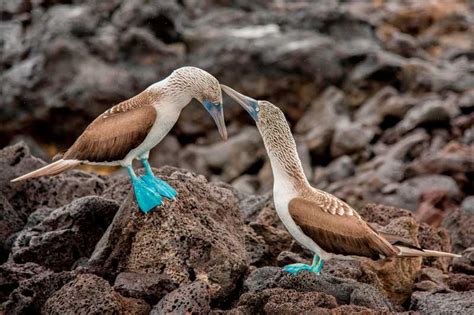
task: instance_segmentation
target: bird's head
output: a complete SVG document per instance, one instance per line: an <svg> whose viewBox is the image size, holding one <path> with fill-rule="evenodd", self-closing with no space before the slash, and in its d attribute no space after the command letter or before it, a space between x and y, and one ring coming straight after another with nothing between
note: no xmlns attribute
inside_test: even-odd
<svg viewBox="0 0 474 315"><path fill-rule="evenodd" d="M259 123L260 109L261 102L240 93L229 87L225 85L221 84L221 87L223 91L243 107L250 115L255 121L258 124Z"/></svg>
<svg viewBox="0 0 474 315"><path fill-rule="evenodd" d="M188 93L191 98L194 98L202 104L214 120L223 139L227 139L227 134L224 117L223 107L222 94L219 82L216 78L207 72L196 67L188 67L190 66L180 68L174 71L170 78L174 84L173 85L178 86Z"/></svg>
<svg viewBox="0 0 474 315"><path fill-rule="evenodd" d="M274 124L279 121L286 121L283 113L278 107L271 103L267 101L263 100L256 100L252 98L242 94L229 87L225 85L221 84L221 87L223 91L238 103L246 110L255 121L257 126L260 127Z"/></svg>

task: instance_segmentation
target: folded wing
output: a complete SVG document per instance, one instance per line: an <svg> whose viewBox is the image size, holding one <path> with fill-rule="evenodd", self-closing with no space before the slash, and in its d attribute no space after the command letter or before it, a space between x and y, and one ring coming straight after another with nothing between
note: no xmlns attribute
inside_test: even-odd
<svg viewBox="0 0 474 315"><path fill-rule="evenodd" d="M145 139L153 125L156 119L156 111L152 104L151 98L147 95L146 91L134 97L111 108L95 119L62 157L65 160L75 160L93 162L108 162L119 161L125 158L130 151L140 145Z"/></svg>
<svg viewBox="0 0 474 315"><path fill-rule="evenodd" d="M295 222L307 236L314 240L325 252L341 255L353 255L369 257L373 259L377 259L381 257L394 256L398 254L398 249L393 246L370 227L352 210L342 214L325 209L323 204L304 198L293 198L289 204L289 213Z"/></svg>

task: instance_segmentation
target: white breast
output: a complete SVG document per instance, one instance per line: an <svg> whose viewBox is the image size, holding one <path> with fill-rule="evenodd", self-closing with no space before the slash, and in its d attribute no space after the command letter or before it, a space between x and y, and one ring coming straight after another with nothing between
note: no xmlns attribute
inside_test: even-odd
<svg viewBox="0 0 474 315"><path fill-rule="evenodd" d="M293 220L289 212L288 206L290 201L294 198L298 197L298 193L293 185L291 180L288 175L280 166L278 161L270 155L270 161L271 159L274 178L274 183L273 192L274 204L278 215L285 227L288 231L298 243L307 248L314 253L316 253L324 259L329 259L330 254L328 254L319 247L313 240L303 233L303 232Z"/></svg>
<svg viewBox="0 0 474 315"><path fill-rule="evenodd" d="M180 113L180 108L171 104L156 104L155 108L157 111L156 120L151 129L149 133L143 142L138 147L134 149L129 152L124 160L122 160L121 165L125 166L130 165L133 160L139 158L148 158L149 151L162 141L163 138L168 134L175 124L179 117Z"/></svg>

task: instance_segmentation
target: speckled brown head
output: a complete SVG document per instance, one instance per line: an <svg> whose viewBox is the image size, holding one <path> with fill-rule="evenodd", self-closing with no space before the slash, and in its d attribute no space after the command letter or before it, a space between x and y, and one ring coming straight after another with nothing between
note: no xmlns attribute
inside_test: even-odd
<svg viewBox="0 0 474 315"><path fill-rule="evenodd" d="M227 140L227 133L224 120L222 94L219 82L216 78L209 73L197 67L186 66L177 69L166 79L167 83L165 88L161 88L160 92L164 93L166 96L170 96L175 100L184 98L184 101L179 102L182 104L186 104L193 98L201 102L214 120L222 137Z"/></svg>
<svg viewBox="0 0 474 315"><path fill-rule="evenodd" d="M297 182L306 184L307 180L303 172L302 166L296 150L296 144L287 121L283 112L278 107L267 101L258 101L242 94L225 85L221 85L222 90L241 105L251 116L255 121L264 142L265 147L271 159L273 158L277 159L279 163L286 173L292 177Z"/></svg>

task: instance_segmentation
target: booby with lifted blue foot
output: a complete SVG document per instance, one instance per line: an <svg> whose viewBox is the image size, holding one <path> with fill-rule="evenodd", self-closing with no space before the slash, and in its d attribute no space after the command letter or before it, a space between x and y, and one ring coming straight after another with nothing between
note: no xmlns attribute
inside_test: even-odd
<svg viewBox="0 0 474 315"><path fill-rule="evenodd" d="M295 142L290 129L283 113L279 108L267 101L258 101L241 94L227 86L221 85L223 91L239 103L251 116L255 121L264 143L272 168L274 180L273 192L274 204L278 215L286 228L296 241L314 253L314 257L311 265L301 264L293 264L285 266L284 270L293 274L305 270L319 274L326 260L339 256L343 256L347 259L353 256L363 256L375 259L394 256L401 257L413 257L418 256L459 257L459 255L443 252L422 249L411 245L405 240L393 235L379 233L363 220L359 214L345 202L326 192L311 187L304 173L296 148Z"/></svg>
<svg viewBox="0 0 474 315"><path fill-rule="evenodd" d="M165 79L152 85L137 95L110 108L94 120L85 130L68 150L56 161L44 167L12 180L12 182L48 175L55 175L81 164L112 165L119 165L127 168L130 176L138 205L143 212L147 212L163 203L162 197L173 199L177 194L175 190L164 181L154 176L148 161L149 151L159 143L168 133L176 122L182 110L193 98L202 103L214 120L222 137L227 139L227 132L225 126L220 85L217 79L205 71L195 67L183 67L176 70ZM135 158L141 160L146 172L144 176L137 176L132 167L132 162Z"/></svg>

